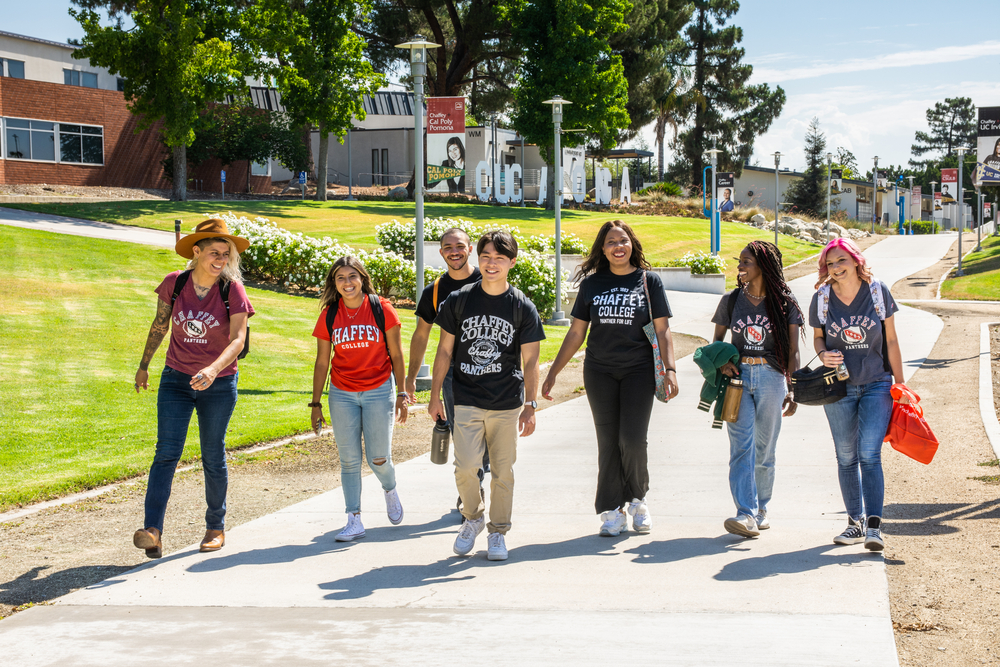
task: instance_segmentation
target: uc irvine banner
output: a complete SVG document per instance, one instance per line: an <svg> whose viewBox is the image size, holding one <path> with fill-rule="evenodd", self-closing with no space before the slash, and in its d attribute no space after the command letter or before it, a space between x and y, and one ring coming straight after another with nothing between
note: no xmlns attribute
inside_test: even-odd
<svg viewBox="0 0 1000 667"><path fill-rule="evenodd" d="M977 188L983 184L992 185L1000 184L1000 107L979 108L977 159L977 164L973 179Z"/></svg>
<svg viewBox="0 0 1000 667"><path fill-rule="evenodd" d="M438 97L427 99L427 160L426 164L428 191L438 193L465 193L466 158L465 135L465 97Z"/></svg>

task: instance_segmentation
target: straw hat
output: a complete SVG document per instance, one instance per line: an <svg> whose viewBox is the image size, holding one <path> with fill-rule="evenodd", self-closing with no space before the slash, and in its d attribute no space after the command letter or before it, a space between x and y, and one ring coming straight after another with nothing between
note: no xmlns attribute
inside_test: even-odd
<svg viewBox="0 0 1000 667"><path fill-rule="evenodd" d="M181 256L189 259L193 258L193 247L198 241L209 238L224 238L233 242L238 252L242 253L249 247L250 243L247 239L231 235L225 221L213 217L198 224L194 233L188 235L179 240L175 246L175 251Z"/></svg>

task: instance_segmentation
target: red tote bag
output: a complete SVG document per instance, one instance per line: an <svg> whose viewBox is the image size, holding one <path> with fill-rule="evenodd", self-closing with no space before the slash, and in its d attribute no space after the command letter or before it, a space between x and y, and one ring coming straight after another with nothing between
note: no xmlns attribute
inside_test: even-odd
<svg viewBox="0 0 1000 667"><path fill-rule="evenodd" d="M910 404L894 402L887 432L884 441L889 443L894 449L923 464L930 464L939 446L939 442L924 418L919 396L904 384L894 384L891 388L891 395L896 401L902 396L908 396Z"/></svg>

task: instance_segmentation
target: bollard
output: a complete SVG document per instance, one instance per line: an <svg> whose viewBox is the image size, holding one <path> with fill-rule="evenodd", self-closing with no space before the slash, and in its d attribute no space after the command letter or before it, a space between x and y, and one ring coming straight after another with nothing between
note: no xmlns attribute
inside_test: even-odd
<svg viewBox="0 0 1000 667"><path fill-rule="evenodd" d="M180 237L181 227L181 219L175 219L175 243L180 241L181 235Z"/></svg>

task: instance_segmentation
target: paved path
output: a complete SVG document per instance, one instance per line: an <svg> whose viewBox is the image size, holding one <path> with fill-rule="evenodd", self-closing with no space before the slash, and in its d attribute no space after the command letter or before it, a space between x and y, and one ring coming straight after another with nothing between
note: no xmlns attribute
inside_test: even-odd
<svg viewBox="0 0 1000 667"><path fill-rule="evenodd" d="M406 515L402 526L389 526L378 484L366 477L363 496L368 537L351 545L332 540L345 521L340 488L231 530L222 553L200 554L192 547L0 622L0 646L11 665L42 664L113 665L209 660L218 664L463 664L476 660L521 664L603 665L610 662L691 665L897 665L883 556L830 543L845 522L829 430L820 408L803 408L784 424L778 448L778 474L771 512L773 528L754 541L725 534L721 522L734 511L728 487L728 440L724 432L710 429L710 416L695 409L701 379L690 356L678 363L683 395L669 405L655 405L650 432L650 506L655 520L652 534L599 538L592 506L596 469L593 425L585 397L540 412L538 432L520 443L509 562L487 562L483 534L475 557L457 558L450 552L458 524L452 468L432 465L426 455L398 466L397 477ZM911 237L884 240L866 253L881 278L889 283L940 259L951 239ZM909 375L931 348L941 328L937 319L905 307L898 315ZM676 330L704 335L718 296L671 293ZM794 285L806 304L810 281Z"/></svg>
<svg viewBox="0 0 1000 667"><path fill-rule="evenodd" d="M0 224L25 228L110 240L117 240L169 248L175 248L175 237L174 233L104 222L87 220L0 207Z"/></svg>

